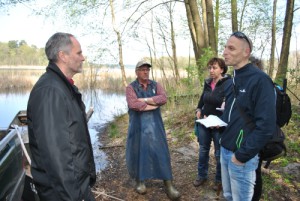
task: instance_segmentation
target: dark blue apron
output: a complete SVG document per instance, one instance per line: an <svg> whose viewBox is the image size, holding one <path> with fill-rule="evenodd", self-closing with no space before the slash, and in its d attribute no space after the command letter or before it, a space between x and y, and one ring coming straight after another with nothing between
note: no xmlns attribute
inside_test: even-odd
<svg viewBox="0 0 300 201"><path fill-rule="evenodd" d="M138 180L152 179L171 180L172 178L172 174L171 170L170 157L165 131L161 115L160 108L149 111L136 111L129 109L129 122L126 151L126 162L130 177ZM137 80L131 83L135 91L138 98L145 98L155 96L157 83L153 81L147 86L147 91L144 90Z"/></svg>

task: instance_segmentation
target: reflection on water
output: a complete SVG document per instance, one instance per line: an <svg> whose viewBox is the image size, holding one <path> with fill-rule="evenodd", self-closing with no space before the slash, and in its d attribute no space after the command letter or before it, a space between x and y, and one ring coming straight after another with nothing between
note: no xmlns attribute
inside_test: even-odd
<svg viewBox="0 0 300 201"><path fill-rule="evenodd" d="M106 125L113 120L116 115L124 114L127 110L127 106L125 96L124 94L106 93L101 90L90 90L82 92L83 97L82 97L86 105L88 111L89 107L94 107L94 112L89 122L89 126L92 143L93 144L94 156L96 164L96 168L97 172L103 170L106 166L106 157L103 151L99 149L100 143L98 139L98 133L101 134Z"/></svg>
<svg viewBox="0 0 300 201"><path fill-rule="evenodd" d="M4 128L3 129L7 128L19 110L26 110L27 106L28 96L29 98L29 92L26 92L22 93L0 93L0 128Z"/></svg>
<svg viewBox="0 0 300 201"><path fill-rule="evenodd" d="M105 127L105 125L113 120L115 116L126 113L127 111L127 106L125 96L124 94L106 93L101 90L87 90L82 92L82 96L83 100L86 105L87 111L90 107L94 107L94 112L88 124L95 157L96 167L97 172L99 172L105 168L106 164L106 156L104 152L99 149L100 144L98 136L102 132ZM22 93L10 93L8 94L0 93L0 128L7 128L10 123L16 114L20 110L26 110L27 106L27 102L29 97L29 92Z"/></svg>

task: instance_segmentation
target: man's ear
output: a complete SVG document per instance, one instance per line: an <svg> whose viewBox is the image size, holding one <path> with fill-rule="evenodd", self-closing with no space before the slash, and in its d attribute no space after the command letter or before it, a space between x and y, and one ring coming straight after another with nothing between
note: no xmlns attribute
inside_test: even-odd
<svg viewBox="0 0 300 201"><path fill-rule="evenodd" d="M67 56L65 52L63 51L59 51L58 54L58 59L65 63L66 61L66 56Z"/></svg>
<svg viewBox="0 0 300 201"><path fill-rule="evenodd" d="M251 53L250 48L248 47L244 47L244 51L243 51L245 56L250 57Z"/></svg>
<svg viewBox="0 0 300 201"><path fill-rule="evenodd" d="M250 56L251 54L251 50L249 46L247 49L247 52Z"/></svg>

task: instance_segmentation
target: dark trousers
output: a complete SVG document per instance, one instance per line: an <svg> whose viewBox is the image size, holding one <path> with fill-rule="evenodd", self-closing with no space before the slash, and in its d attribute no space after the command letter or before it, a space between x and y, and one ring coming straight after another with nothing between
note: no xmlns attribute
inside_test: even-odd
<svg viewBox="0 0 300 201"><path fill-rule="evenodd" d="M221 182L221 174L220 153L220 146L219 142L220 136L219 129L215 129L207 128L203 125L199 125L198 127L199 131L198 140L200 147L199 151L198 172L198 178L196 179L207 179L208 176L209 160L210 159L209 154L211 146L211 141L213 141L214 145L215 152L214 153L216 161L216 171L215 182Z"/></svg>
<svg viewBox="0 0 300 201"><path fill-rule="evenodd" d="M263 187L262 181L261 168L262 164L262 160L260 159L259 158L259 163L257 168L256 171L256 180L254 188L254 192L253 196L252 201L259 201L261 197L262 193L262 185Z"/></svg>

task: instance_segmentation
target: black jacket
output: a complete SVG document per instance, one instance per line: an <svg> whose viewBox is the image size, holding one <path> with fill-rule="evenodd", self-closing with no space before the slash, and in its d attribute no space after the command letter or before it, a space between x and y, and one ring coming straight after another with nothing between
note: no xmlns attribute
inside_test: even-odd
<svg viewBox="0 0 300 201"><path fill-rule="evenodd" d="M90 194L90 187L95 183L96 177L95 166L92 147L88 129L84 103L82 102L81 95L76 86L70 84L70 83L54 63L49 63L45 73L41 77L32 89L29 99L27 109L28 121L29 142L32 159L31 172L35 183L38 189L41 200L66 200L73 201L89 200Z"/></svg>
<svg viewBox="0 0 300 201"><path fill-rule="evenodd" d="M204 88L198 103L197 109L201 109L201 114L202 118L205 114L207 116L211 114L214 115L218 116L223 115L221 111L216 110L217 107L220 107L223 101L225 96L224 89L224 85L223 85L226 81L230 79L230 75L225 75L224 77L217 82L214 90L213 91L210 85L212 81L212 77L205 80L204 84Z"/></svg>
<svg viewBox="0 0 300 201"><path fill-rule="evenodd" d="M275 92L273 83L269 76L259 69L251 64L247 64L247 65L235 71L235 75L233 78L232 82L227 82L225 89L226 97L225 110L222 119L229 124L221 135L221 145L225 148L234 152L237 159L241 162L246 162L255 156L262 148L271 137L273 132L275 132L276 124ZM240 110L244 111L252 123L247 123L247 119L243 117ZM254 123L255 127L253 130L251 124Z"/></svg>

